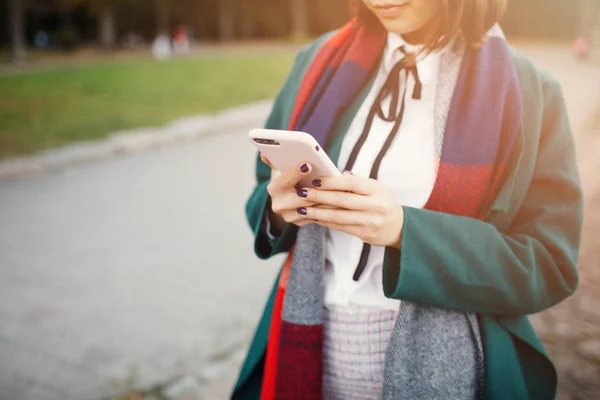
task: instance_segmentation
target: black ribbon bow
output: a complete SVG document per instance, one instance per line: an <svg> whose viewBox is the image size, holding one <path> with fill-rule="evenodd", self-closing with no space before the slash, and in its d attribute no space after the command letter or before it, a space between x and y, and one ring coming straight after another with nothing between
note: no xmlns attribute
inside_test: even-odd
<svg viewBox="0 0 600 400"><path fill-rule="evenodd" d="M382 160L389 149L398 131L403 119L408 78L411 74L415 82L412 99L421 99L422 87L417 68L416 56L405 52L404 45L398 49L404 54L403 58L394 65L378 94L371 108L363 130L349 157L345 170L352 170L357 157L367 138L372 126L375 115L385 121L395 123L373 164L369 175L370 179L377 179L378 173ZM353 281L358 281L366 266L371 247L368 243L364 243L360 258L353 277ZM391 97L387 116L383 109L383 102L389 97ZM400 101L400 109L397 108Z"/></svg>

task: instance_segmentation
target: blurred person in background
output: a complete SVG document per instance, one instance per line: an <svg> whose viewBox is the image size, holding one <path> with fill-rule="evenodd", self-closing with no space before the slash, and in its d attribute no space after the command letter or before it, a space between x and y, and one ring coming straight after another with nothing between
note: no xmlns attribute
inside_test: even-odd
<svg viewBox="0 0 600 400"><path fill-rule="evenodd" d="M173 44L174 52L179 55L184 55L189 53L190 49L190 36L187 27L183 26L178 26L173 35Z"/></svg>
<svg viewBox="0 0 600 400"><path fill-rule="evenodd" d="M311 187L295 187L301 178L312 170L307 162L287 171L278 171L263 157L258 158L256 172L257 184L246 205L247 218L255 234L255 253L264 260L284 251L289 254L267 303L233 393L232 399L554 399L558 375L526 316L550 308L570 296L578 285L577 262L582 224L582 193L575 160L574 143L559 83L508 46L497 24L505 10L507 0L357 0L356 17L338 31L322 36L299 52L265 127L310 132L344 173L339 177L316 179Z"/></svg>
<svg viewBox="0 0 600 400"><path fill-rule="evenodd" d="M600 21L600 0L580 0L580 6L578 32L579 35L573 43L573 49L577 57L586 58L590 55L591 49L594 44L594 32L597 28Z"/></svg>

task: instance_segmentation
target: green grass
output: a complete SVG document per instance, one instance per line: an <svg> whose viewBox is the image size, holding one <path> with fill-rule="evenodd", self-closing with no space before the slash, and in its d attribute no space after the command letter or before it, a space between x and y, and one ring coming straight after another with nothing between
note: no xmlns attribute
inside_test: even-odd
<svg viewBox="0 0 600 400"><path fill-rule="evenodd" d="M230 107L273 97L283 82L293 60L294 52L290 51L252 55L228 55L190 59L178 59L165 62L156 62L148 59L74 68L50 70L26 74L10 74L0 75L0 158L24 154L81 140L99 139L114 131L138 127L159 125L184 116L205 113L211 113Z"/></svg>

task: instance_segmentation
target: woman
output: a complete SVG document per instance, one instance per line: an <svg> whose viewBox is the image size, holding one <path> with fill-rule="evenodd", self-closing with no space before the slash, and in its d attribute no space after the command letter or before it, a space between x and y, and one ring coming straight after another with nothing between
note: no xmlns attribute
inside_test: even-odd
<svg viewBox="0 0 600 400"><path fill-rule="evenodd" d="M495 26L504 11L506 0L361 0L356 20L301 50L267 122L267 128L301 130L312 134L345 173L341 177L317 179L309 189L294 186L312 167L305 163L288 171L274 171L264 158L257 163L257 185L245 208L255 234L255 254L264 259L283 251L290 254L266 307L232 397L238 399L552 399L556 394L557 374L525 316L557 304L575 291L578 280L576 265L582 220L582 195L575 162L574 145L559 85L508 46Z"/></svg>

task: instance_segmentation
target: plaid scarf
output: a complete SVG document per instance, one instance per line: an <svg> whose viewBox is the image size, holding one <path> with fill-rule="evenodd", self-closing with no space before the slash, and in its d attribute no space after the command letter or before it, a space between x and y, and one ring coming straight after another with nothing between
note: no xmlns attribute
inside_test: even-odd
<svg viewBox="0 0 600 400"><path fill-rule="evenodd" d="M453 79L445 80L440 76L438 97L446 90L446 113L437 112L436 149L439 165L435 184L425 209L480 219L485 218L501 186L507 164L521 125L521 92L507 44L503 38L491 34L479 49L466 49L459 39L451 52L457 69ZM430 399L435 398L470 399L483 397L484 357L477 315L445 309L437 309L403 301L386 356L382 399ZM294 249L290 253L282 271L272 316L263 380L262 399L322 399L324 292L324 228L312 223L299 229ZM387 34L382 28L370 28L352 20L328 40L320 50L306 73L298 93L288 129L310 132L324 148L337 121L349 107L378 69Z"/></svg>

